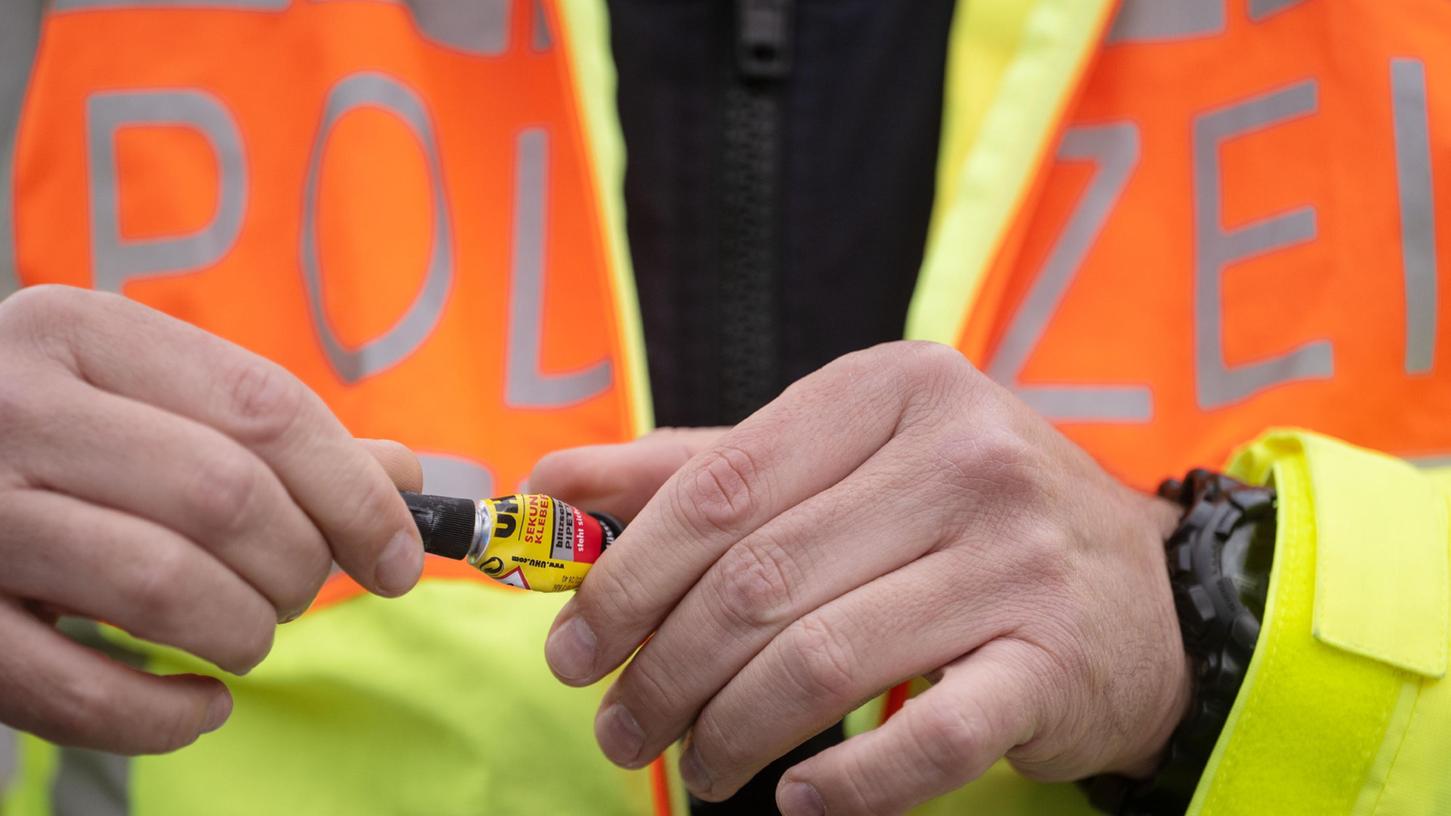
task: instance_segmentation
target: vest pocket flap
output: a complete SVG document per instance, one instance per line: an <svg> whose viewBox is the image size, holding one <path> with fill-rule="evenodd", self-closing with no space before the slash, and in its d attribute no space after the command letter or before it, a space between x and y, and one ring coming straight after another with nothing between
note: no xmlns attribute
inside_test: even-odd
<svg viewBox="0 0 1451 816"><path fill-rule="evenodd" d="M1428 478L1403 461L1309 434L1301 436L1311 476L1316 536L1316 563L1313 634L1320 642L1430 678L1446 675L1451 634L1451 546L1446 499Z"/></svg>

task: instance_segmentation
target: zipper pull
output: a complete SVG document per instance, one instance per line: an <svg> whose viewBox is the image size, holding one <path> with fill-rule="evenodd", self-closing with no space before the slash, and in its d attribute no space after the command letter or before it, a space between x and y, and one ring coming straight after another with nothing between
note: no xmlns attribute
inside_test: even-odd
<svg viewBox="0 0 1451 816"><path fill-rule="evenodd" d="M736 61L739 74L746 80L778 80L786 78L791 73L792 61L791 39L795 0L736 0L737 23Z"/></svg>

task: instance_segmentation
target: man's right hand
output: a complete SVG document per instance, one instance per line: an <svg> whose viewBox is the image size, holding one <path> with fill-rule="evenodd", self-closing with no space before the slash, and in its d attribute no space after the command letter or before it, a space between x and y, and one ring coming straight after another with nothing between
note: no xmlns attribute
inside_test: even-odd
<svg viewBox="0 0 1451 816"><path fill-rule="evenodd" d="M420 489L417 461L397 445L358 443L315 395L284 369L223 340L119 296L49 285L21 291L0 303L0 702L0 721L63 744L127 753L163 752L180 747L221 725L231 712L231 698L222 682L197 676L160 677L136 671L66 639L50 625L58 612L109 622L141 638L180 648L235 674L246 673L268 654L276 625L305 611L335 561L368 590L387 597L405 593L419 580L423 555L416 528L396 489Z"/></svg>

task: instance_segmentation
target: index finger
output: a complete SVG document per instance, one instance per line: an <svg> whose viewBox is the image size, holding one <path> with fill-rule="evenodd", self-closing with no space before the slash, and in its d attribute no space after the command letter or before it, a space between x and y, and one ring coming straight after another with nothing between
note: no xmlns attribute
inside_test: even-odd
<svg viewBox="0 0 1451 816"><path fill-rule="evenodd" d="M847 355L788 388L784 394L727 433L713 446L686 463L654 496L558 616L546 646L547 660L559 680L576 685L592 683L623 662L727 549L772 518L845 478L891 438L905 409L910 392L900 383L924 348L898 345Z"/></svg>
<svg viewBox="0 0 1451 816"><path fill-rule="evenodd" d="M57 327L66 361L78 375L97 387L210 425L255 452L277 475L295 501L323 533L338 564L369 591L385 595L400 595L416 583L422 568L422 544L405 505L380 464L357 443L316 394L280 366L191 325L116 295L58 288L28 294L49 299L41 304Z"/></svg>

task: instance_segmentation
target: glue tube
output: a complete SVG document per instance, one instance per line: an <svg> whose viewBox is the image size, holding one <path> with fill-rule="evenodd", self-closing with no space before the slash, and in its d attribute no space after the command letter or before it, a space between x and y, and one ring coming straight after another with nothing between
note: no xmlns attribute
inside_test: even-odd
<svg viewBox="0 0 1451 816"><path fill-rule="evenodd" d="M545 494L519 494L477 501L405 492L401 493L420 531L426 552L465 561L493 579L507 585L540 592L576 590L599 556L613 543L623 526L612 517L601 513L587 513Z"/></svg>

